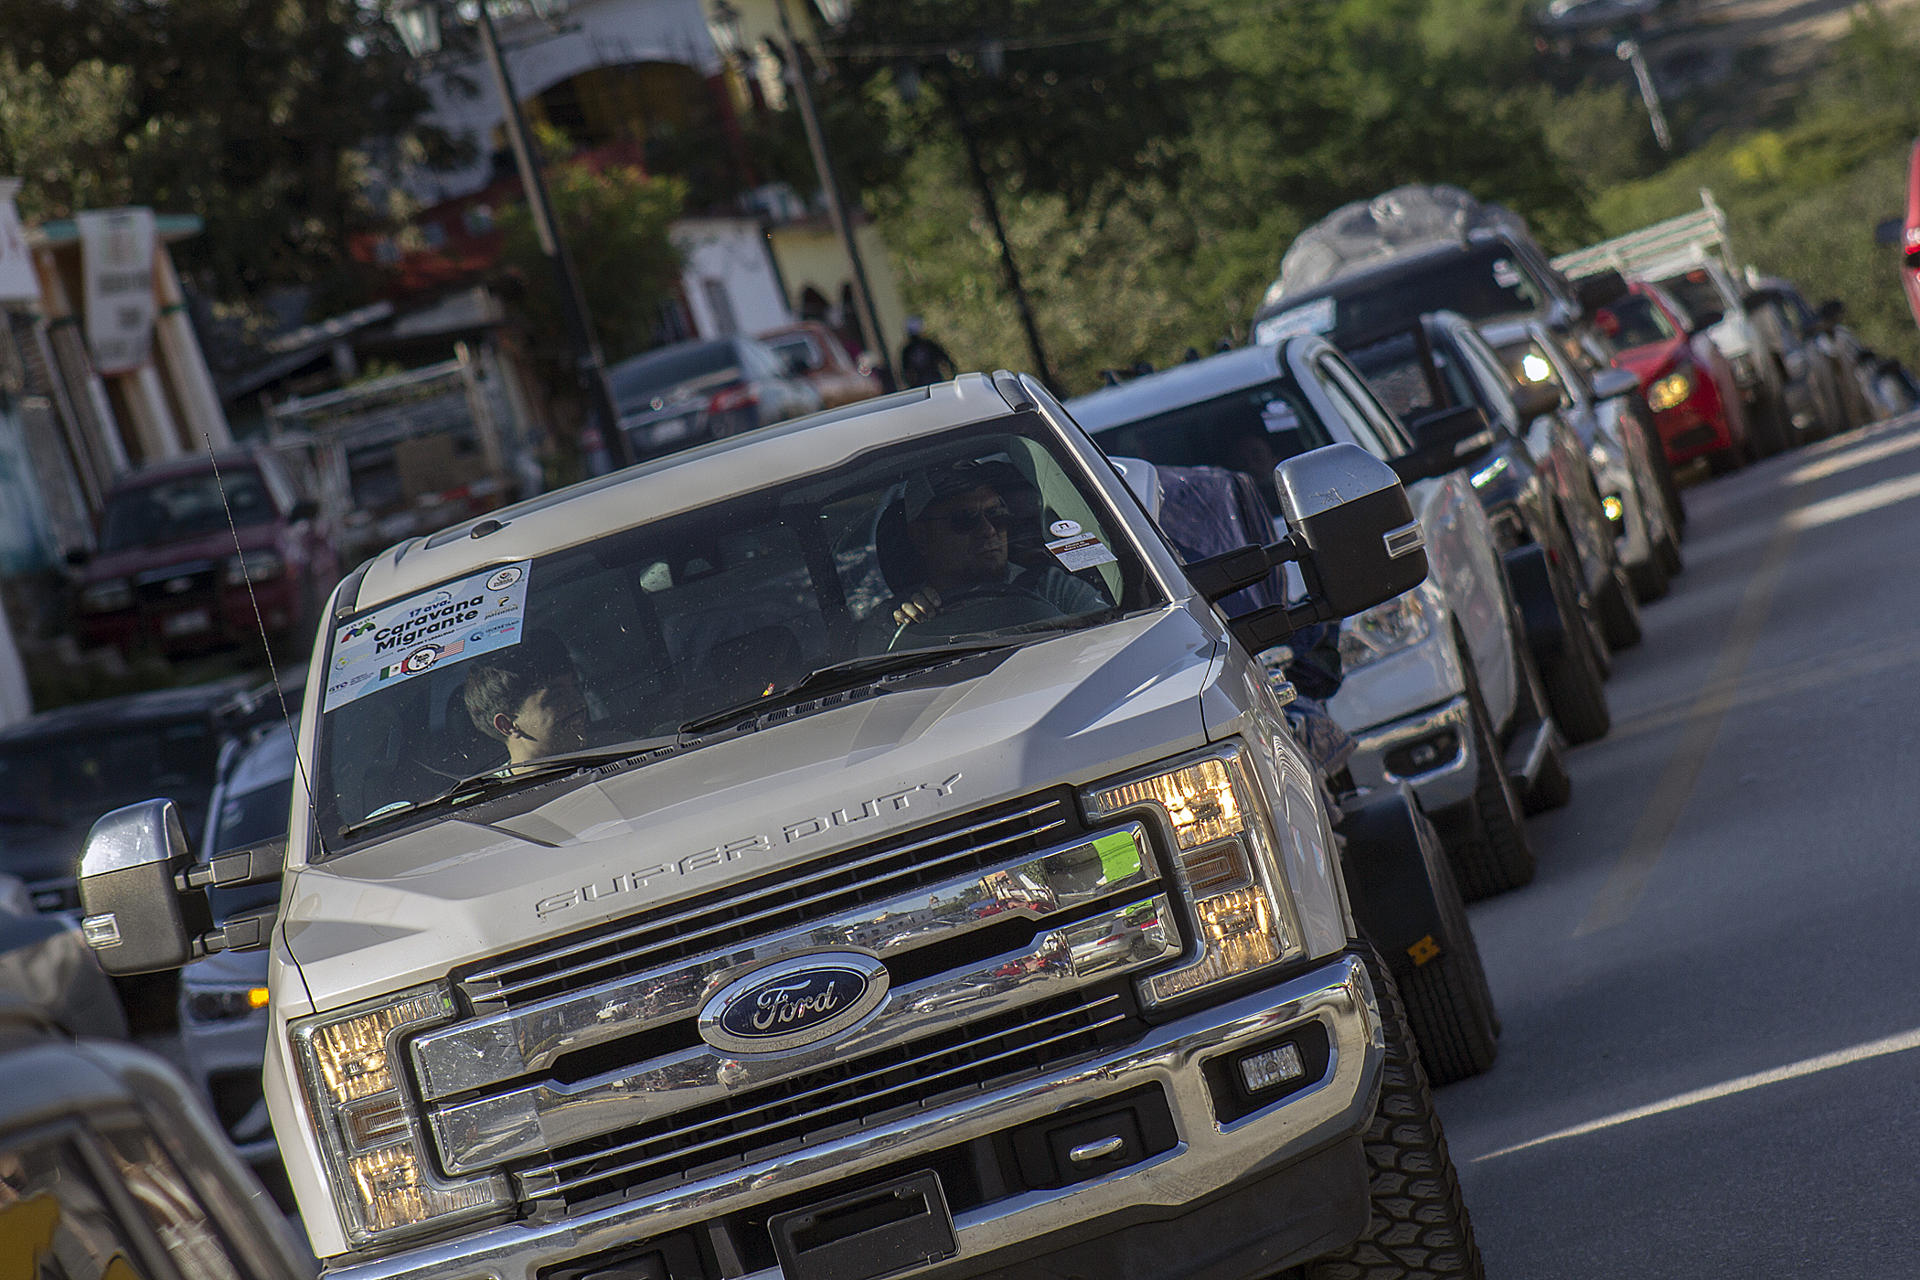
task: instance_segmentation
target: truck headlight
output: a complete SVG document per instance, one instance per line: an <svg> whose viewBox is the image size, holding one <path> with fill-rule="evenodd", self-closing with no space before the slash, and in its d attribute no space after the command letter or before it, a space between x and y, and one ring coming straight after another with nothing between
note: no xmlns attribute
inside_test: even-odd
<svg viewBox="0 0 1920 1280"><path fill-rule="evenodd" d="M1082 799L1091 820L1100 821L1131 811L1147 810L1157 813L1172 839L1175 867L1198 927L1199 955L1185 966L1141 980L1141 999L1151 1006L1297 955L1298 932L1282 876L1271 817L1239 747L1225 747L1158 771L1087 790Z"/></svg>
<svg viewBox="0 0 1920 1280"><path fill-rule="evenodd" d="M441 987L424 987L337 1013L296 1021L290 1032L297 1069L328 1168L330 1186L350 1241L360 1246L406 1234L442 1229L453 1222L484 1215L511 1203L505 1180L500 1174L461 1179L443 1179L432 1165L415 1112L404 1090L401 1039L408 1032L455 1016L450 996Z"/></svg>
<svg viewBox="0 0 1920 1280"><path fill-rule="evenodd" d="M1678 405L1688 398L1693 389L1692 377L1688 371L1680 370L1658 380L1647 389L1646 398L1650 408L1657 412L1668 410Z"/></svg>
<svg viewBox="0 0 1920 1280"><path fill-rule="evenodd" d="M125 579L107 579L87 586L80 592L78 603L80 611L86 613L104 613L120 611L131 607L134 601L131 583Z"/></svg>
<svg viewBox="0 0 1920 1280"><path fill-rule="evenodd" d="M1342 625L1338 639L1338 647L1344 668L1350 672L1423 642L1431 633L1432 628L1423 594L1416 590L1395 598L1355 616Z"/></svg>

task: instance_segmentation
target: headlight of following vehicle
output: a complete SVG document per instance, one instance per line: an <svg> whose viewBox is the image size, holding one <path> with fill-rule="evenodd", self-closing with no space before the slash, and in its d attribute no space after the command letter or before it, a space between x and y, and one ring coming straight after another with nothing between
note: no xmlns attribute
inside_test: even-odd
<svg viewBox="0 0 1920 1280"><path fill-rule="evenodd" d="M1343 665L1348 670L1358 669L1420 643L1431 634L1431 626L1422 592L1415 590L1354 616L1342 625L1338 639L1338 646Z"/></svg>
<svg viewBox="0 0 1920 1280"><path fill-rule="evenodd" d="M120 611L133 606L133 596L131 584L125 579L109 579L88 585L80 593L78 603L81 611L87 613L104 613Z"/></svg>
<svg viewBox="0 0 1920 1280"><path fill-rule="evenodd" d="M285 570L285 564L281 556L271 550L256 550L229 557L225 565L224 580L227 586L245 586L249 581L258 582L278 578Z"/></svg>
<svg viewBox="0 0 1920 1280"><path fill-rule="evenodd" d="M196 988L188 993L184 1001L189 1019L198 1023L211 1023L242 1018L266 1007L268 1003L268 990L263 986L224 988Z"/></svg>
<svg viewBox="0 0 1920 1280"><path fill-rule="evenodd" d="M402 1080L402 1037L409 1031L453 1018L452 998L438 986L415 989L344 1011L298 1021L290 1030L296 1065L327 1164L330 1186L350 1240L358 1247L408 1234L443 1229L452 1223L486 1214L511 1202L504 1178L497 1174L464 1179L442 1179L433 1167Z"/></svg>
<svg viewBox="0 0 1920 1280"><path fill-rule="evenodd" d="M1274 825L1239 748L1227 746L1154 773L1083 792L1083 804L1095 822L1140 809L1156 810L1173 838L1178 873L1198 927L1199 956L1181 968L1142 979L1140 996L1151 1006L1297 955L1298 932L1280 868Z"/></svg>
<svg viewBox="0 0 1920 1280"><path fill-rule="evenodd" d="M1647 389L1646 396L1649 407L1658 412L1673 408L1683 402L1692 393L1694 383L1688 370L1679 370L1658 380Z"/></svg>

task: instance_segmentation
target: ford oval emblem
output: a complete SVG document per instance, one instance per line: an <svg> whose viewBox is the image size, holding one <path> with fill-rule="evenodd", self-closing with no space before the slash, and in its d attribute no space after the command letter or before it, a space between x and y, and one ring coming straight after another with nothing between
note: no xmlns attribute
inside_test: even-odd
<svg viewBox="0 0 1920 1280"><path fill-rule="evenodd" d="M704 1004L698 1019L699 1035L711 1046L727 1053L762 1053L786 1051L810 1045L850 1029L876 1011L885 1000L889 987L888 969L874 956L853 951L828 951L792 956L754 969L728 983Z"/></svg>

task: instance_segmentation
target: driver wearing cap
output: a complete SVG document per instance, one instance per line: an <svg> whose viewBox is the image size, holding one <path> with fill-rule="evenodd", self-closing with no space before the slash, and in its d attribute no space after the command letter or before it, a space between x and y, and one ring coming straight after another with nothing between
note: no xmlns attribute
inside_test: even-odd
<svg viewBox="0 0 1920 1280"><path fill-rule="evenodd" d="M893 605L892 620L901 627L931 619L960 598L988 594L1019 594L1043 599L1063 616L1098 611L1111 604L1097 589L1052 563L1026 568L1009 560L1010 536L1017 519L1005 496L1016 488L1031 486L1007 463L958 462L920 473L907 483L903 500L908 538L922 572L919 586Z"/></svg>

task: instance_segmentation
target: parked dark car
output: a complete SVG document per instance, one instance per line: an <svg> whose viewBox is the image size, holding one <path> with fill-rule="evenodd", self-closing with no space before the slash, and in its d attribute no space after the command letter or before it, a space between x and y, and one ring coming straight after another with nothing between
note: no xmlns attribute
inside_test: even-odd
<svg viewBox="0 0 1920 1280"><path fill-rule="evenodd" d="M737 334L723 339L685 342L650 351L615 365L608 373L621 429L627 433L635 459L652 458L821 409L821 395L761 340Z"/></svg>
<svg viewBox="0 0 1920 1280"><path fill-rule="evenodd" d="M302 1258L280 1213L223 1141L176 1073L155 1054L110 1040L74 1039L55 1019L16 996L0 992L0 1275L98 1280L162 1277L286 1280L314 1274L311 1260Z"/></svg>
<svg viewBox="0 0 1920 1280"><path fill-rule="evenodd" d="M144 468L118 481L106 495L95 555L81 562L74 600L82 642L132 651L151 647L169 655L258 642L263 624L271 641L297 650L309 643L325 598L343 571L332 533L303 474L276 450L251 447L219 455L188 455Z"/></svg>
<svg viewBox="0 0 1920 1280"><path fill-rule="evenodd" d="M1861 358L1859 345L1842 332L1840 321L1845 306L1836 298L1815 309L1790 281L1774 277L1759 277L1743 302L1779 354L1784 393L1795 443L1820 438L1866 424L1882 415L1874 402L1873 371Z"/></svg>

